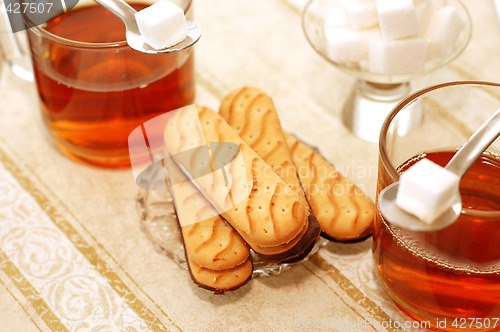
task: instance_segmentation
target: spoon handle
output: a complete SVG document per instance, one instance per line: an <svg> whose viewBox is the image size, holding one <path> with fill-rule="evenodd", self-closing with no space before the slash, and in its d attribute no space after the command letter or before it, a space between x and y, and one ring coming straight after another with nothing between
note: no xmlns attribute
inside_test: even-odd
<svg viewBox="0 0 500 332"><path fill-rule="evenodd" d="M93 0L107 9L120 19L127 25L130 23L129 20L133 19L135 24L134 15L137 11L124 1L120 0Z"/></svg>
<svg viewBox="0 0 500 332"><path fill-rule="evenodd" d="M481 126L458 151L446 166L447 169L460 177L462 177L480 156L496 139L500 134L500 107L488 120L481 125Z"/></svg>

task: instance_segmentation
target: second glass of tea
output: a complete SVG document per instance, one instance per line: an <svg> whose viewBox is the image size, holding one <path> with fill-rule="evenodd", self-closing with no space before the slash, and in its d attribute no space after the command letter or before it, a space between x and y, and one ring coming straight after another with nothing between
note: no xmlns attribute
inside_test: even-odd
<svg viewBox="0 0 500 332"><path fill-rule="evenodd" d="M454 224L440 231L426 232L407 231L391 224L391 220L385 220L379 211L376 217L373 247L373 257L382 286L399 310L408 316L421 322L423 327L443 331L500 331L500 141L496 140L463 177L460 184L460 191L463 205L460 217ZM380 152L377 193L390 184L398 180L400 174L421 158L428 158L444 167L455 152L487 118L500 108L500 84L485 82L451 82L426 88L411 95L398 104L386 120L382 128L379 143Z"/></svg>
<svg viewBox="0 0 500 332"><path fill-rule="evenodd" d="M132 130L146 121L166 112L193 103L195 94L193 47L170 54L144 54L130 48L125 42L125 26L120 20L104 8L89 0L81 0L75 8L44 24L27 30L34 75L39 97L39 102L42 118L56 145L65 155L84 163L113 168L128 167L130 163L128 151L128 137ZM185 12L188 19L192 19L192 0L174 0ZM155 0L129 0L129 4L137 10L148 7Z"/></svg>

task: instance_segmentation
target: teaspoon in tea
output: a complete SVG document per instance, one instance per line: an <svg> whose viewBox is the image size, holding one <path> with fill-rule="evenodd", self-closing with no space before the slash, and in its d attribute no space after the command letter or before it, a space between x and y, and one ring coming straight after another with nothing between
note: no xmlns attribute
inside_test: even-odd
<svg viewBox="0 0 500 332"><path fill-rule="evenodd" d="M148 45L140 33L135 18L136 10L122 0L93 0L107 9L116 16L122 20L126 28L126 40L128 45L132 48L140 52L151 54L159 54L180 51L191 46L197 42L201 36L201 29L197 24L191 21L187 21L188 35L184 40L168 48L157 50Z"/></svg>
<svg viewBox="0 0 500 332"><path fill-rule="evenodd" d="M384 219L395 225L405 229L416 231L434 231L442 229L452 224L460 215L462 208L460 193L457 191L453 204L447 210L431 223L427 223L421 220L417 217L399 208L395 203L398 189L398 182L395 182L380 192L378 199L378 205ZM496 139L500 134L500 109L498 109L470 138L457 152L445 167L448 170L454 173L461 178L481 155Z"/></svg>

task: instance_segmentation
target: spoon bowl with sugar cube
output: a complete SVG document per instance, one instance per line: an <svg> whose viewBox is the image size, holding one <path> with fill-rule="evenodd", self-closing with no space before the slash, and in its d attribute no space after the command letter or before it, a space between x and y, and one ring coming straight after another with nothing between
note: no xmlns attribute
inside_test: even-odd
<svg viewBox="0 0 500 332"><path fill-rule="evenodd" d="M455 222L461 213L462 205L459 191L452 193L453 197L449 206L431 222L427 222L399 207L396 201L400 184L400 182L395 182L382 190L379 195L378 200L378 206L381 213L385 220L402 228L417 231L436 231L445 228ZM500 108L486 121L480 127L458 151L446 166L445 169L456 175L460 179L481 155L500 135Z"/></svg>
<svg viewBox="0 0 500 332"><path fill-rule="evenodd" d="M145 40L139 30L135 15L138 12L123 0L95 0L95 2L109 10L113 14L122 20L125 25L126 31L126 39L127 43L131 48L140 52L151 54L160 54L180 51L192 46L198 41L201 36L201 29L197 24L191 21L186 21L187 27L187 36L181 41L169 47L158 49L151 47Z"/></svg>

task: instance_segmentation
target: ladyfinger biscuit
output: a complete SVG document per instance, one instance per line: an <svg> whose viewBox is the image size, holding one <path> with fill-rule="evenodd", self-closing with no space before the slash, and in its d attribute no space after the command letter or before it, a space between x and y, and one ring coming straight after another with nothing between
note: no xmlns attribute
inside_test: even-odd
<svg viewBox="0 0 500 332"><path fill-rule="evenodd" d="M309 225L308 221L304 226L300 233L293 239L287 243L282 244L280 245L269 247L262 247L257 245L256 244L254 249L260 254L265 256L269 255L273 255L282 254L286 252L297 244L307 231Z"/></svg>
<svg viewBox="0 0 500 332"><path fill-rule="evenodd" d="M219 113L226 121L255 152L295 191L299 192L304 203L308 205L297 174L281 125L278 115L271 97L261 90L253 87L244 87L233 91L228 96L224 98L219 109ZM310 213L309 222L300 234L293 240L282 246L283 254L279 255L272 255L264 248L259 248L259 255L263 260L276 261L297 257L314 243L320 233L320 227L315 217Z"/></svg>
<svg viewBox="0 0 500 332"><path fill-rule="evenodd" d="M304 233L299 234L296 240L292 241L293 245L288 247L282 254L269 254L267 255L262 252L256 252L257 256L263 261L275 263L291 263L299 261L304 258L309 254L316 243L316 241L320 234L320 226L313 213L309 213L309 221Z"/></svg>
<svg viewBox="0 0 500 332"><path fill-rule="evenodd" d="M249 258L241 264L233 268L222 270L211 270L200 266L188 258L187 257L188 268L191 278L196 285L202 288L212 291L216 294L223 294L227 291L235 290L247 283L251 279L253 268L252 260Z"/></svg>
<svg viewBox="0 0 500 332"><path fill-rule="evenodd" d="M185 146L199 146L208 142L229 142L238 147L237 157L233 160L224 160L224 178L215 174L222 171L216 169L210 174L193 179L196 184L205 197L217 210L235 229L252 248L265 247L269 249L291 242L303 230L309 216L308 207L302 202L299 194L294 191L286 190L286 183L255 153L219 115L209 108L196 106L196 117L192 113L192 109L178 111L168 119L165 129L165 148L167 153L172 156L182 151ZM189 129L194 121L200 121L205 141L195 139L200 135L190 135ZM217 147L211 151L212 161L228 159ZM184 172L198 168L194 157L181 166ZM226 210L228 204L235 204ZM234 162L239 158L241 163ZM223 183L227 176L228 181Z"/></svg>
<svg viewBox="0 0 500 332"><path fill-rule="evenodd" d="M270 165L279 176L296 191L302 192L297 174L275 107L272 98L260 89L253 87L243 87L233 91L223 99L219 111L221 116L238 134L266 163Z"/></svg>
<svg viewBox="0 0 500 332"><path fill-rule="evenodd" d="M250 249L241 237L236 232L222 217L218 216L196 223L181 228L186 253L194 262L203 267L214 270L219 270L231 268L240 264L247 259L250 254Z"/></svg>
<svg viewBox="0 0 500 332"><path fill-rule="evenodd" d="M291 135L286 133L287 143L290 148L294 162L297 168L299 177L313 212L320 224L323 235L328 238L340 241L351 241L363 238L371 234L375 212L374 203L363 193L361 189L348 180L325 160L311 149Z"/></svg>
<svg viewBox="0 0 500 332"><path fill-rule="evenodd" d="M171 159L165 159L164 162L168 170L169 183L175 182L175 185L170 185L172 196L181 230L186 256L198 265L205 268L213 270L219 270L231 268L241 264L250 256L250 250L248 246L240 236L225 221L196 188L175 165Z"/></svg>

